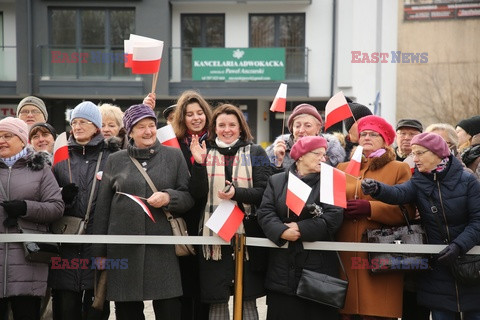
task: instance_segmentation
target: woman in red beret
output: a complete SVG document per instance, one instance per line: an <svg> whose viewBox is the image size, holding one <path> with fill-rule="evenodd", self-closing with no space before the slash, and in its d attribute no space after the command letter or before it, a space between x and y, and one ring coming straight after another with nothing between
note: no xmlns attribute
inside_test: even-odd
<svg viewBox="0 0 480 320"><path fill-rule="evenodd" d="M362 236L366 229L377 229L383 226L390 226L406 224L399 206L391 205L375 200L362 192L360 185L363 178L372 178L390 185L402 183L410 179L411 173L408 164L394 160L396 156L394 150L390 145L394 142L395 132L392 126L385 120L379 116L371 115L361 118L358 122L359 144L363 149L359 178L347 175L347 207L344 212L344 221L337 235L338 241L351 242L362 242ZM341 312L344 319L353 319L353 315L360 315L360 319L396 319L402 317L403 273L395 273L372 276L367 268L360 269L352 267L352 261L367 261L367 252L339 252L349 278L349 284L345 306ZM348 161L338 165L339 169L345 171L348 165ZM414 213L413 207L407 206L412 217Z"/></svg>

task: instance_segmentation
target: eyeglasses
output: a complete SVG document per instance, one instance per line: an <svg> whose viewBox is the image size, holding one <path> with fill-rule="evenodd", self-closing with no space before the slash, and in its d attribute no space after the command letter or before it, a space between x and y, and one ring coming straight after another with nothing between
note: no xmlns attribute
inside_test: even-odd
<svg viewBox="0 0 480 320"><path fill-rule="evenodd" d="M376 138L380 136L380 134L375 132L361 132L360 135L360 137L366 137L367 135L373 138Z"/></svg>
<svg viewBox="0 0 480 320"><path fill-rule="evenodd" d="M322 158L324 159L326 158L326 154L324 153L311 151L308 153L311 153L321 158L322 160Z"/></svg>
<svg viewBox="0 0 480 320"><path fill-rule="evenodd" d="M409 137L411 138L420 133L404 132L399 131L398 130L397 135L403 138Z"/></svg>
<svg viewBox="0 0 480 320"><path fill-rule="evenodd" d="M40 115L42 112L40 110L36 109L31 110L21 109L19 113L19 114L24 115L33 114L31 115L37 116L35 115Z"/></svg>
<svg viewBox="0 0 480 320"><path fill-rule="evenodd" d="M4 134L6 135L0 136L0 139L2 139L6 142L10 141L14 136L13 134Z"/></svg>
<svg viewBox="0 0 480 320"><path fill-rule="evenodd" d="M71 127L74 128L72 127L76 127L78 126L83 127L88 124L93 124L93 122L89 121L78 120L78 121L75 120L71 122Z"/></svg>
<svg viewBox="0 0 480 320"><path fill-rule="evenodd" d="M411 152L410 154L413 158L417 157L418 158L427 152L431 151L429 150L425 150L423 151Z"/></svg>

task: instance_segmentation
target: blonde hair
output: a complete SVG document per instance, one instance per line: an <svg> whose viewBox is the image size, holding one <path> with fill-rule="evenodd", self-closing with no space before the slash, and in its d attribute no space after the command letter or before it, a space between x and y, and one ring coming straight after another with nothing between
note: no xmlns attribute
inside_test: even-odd
<svg viewBox="0 0 480 320"><path fill-rule="evenodd" d="M429 125L425 130L425 132L442 131L446 132L449 140L448 143L450 143L456 147L458 147L458 136L453 126L447 123L436 123Z"/></svg>
<svg viewBox="0 0 480 320"><path fill-rule="evenodd" d="M123 128L123 112L120 107L107 103L105 103L101 105L100 104L99 109L103 120L107 118L111 118L115 120L115 121L119 127L119 128Z"/></svg>

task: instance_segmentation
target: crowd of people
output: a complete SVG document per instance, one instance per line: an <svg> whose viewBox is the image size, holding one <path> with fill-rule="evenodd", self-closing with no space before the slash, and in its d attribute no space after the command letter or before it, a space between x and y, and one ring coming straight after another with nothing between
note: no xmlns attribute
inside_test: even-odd
<svg viewBox="0 0 480 320"><path fill-rule="evenodd" d="M106 235L173 235L167 214L185 218L188 235L217 236L205 224L222 201L233 201L244 214L236 233L267 238L279 247L289 244L287 249L247 247L244 256L243 283L243 319L259 320L256 299L267 296L267 320L298 319L386 320L390 319L421 320L480 319L480 285L465 285L455 280L449 268L455 260L480 243L480 114L461 120L455 127L447 123L434 123L425 128L418 119L400 119L394 126L362 104L348 100L353 116L343 121L346 132L323 133L323 118L315 106L303 102L294 108L286 123L289 133L280 136L266 149L255 143L244 114L237 106L226 103L213 107L197 91L187 90L161 114L174 131L180 148L164 146L157 137L156 95L150 92L141 103L130 106L124 113L119 106L82 101L72 110L69 121L68 156L54 164L53 150L57 132L49 122L47 108L40 98L29 96L18 103L16 116L0 120L0 211L4 218L0 233L49 233L51 224L66 216L83 221L80 233ZM230 320L228 302L234 291L235 261L234 248L228 245L197 245L195 255L177 257L173 245L133 244L59 244L59 255L62 261L88 261L86 268L49 268L48 264L26 260L22 243L1 243L0 248L1 285L0 318L6 320L10 311L15 319L39 319L51 294L53 319L109 319L110 302L114 302L116 319L144 319L144 301L152 300L156 319L189 320ZM336 252L304 249L303 242L322 241L363 242L365 230L406 224L400 205L406 208L410 221L423 225L429 243L446 245L442 251L431 257L431 268L418 275L399 272L373 274L366 268L352 268L353 260L369 258L365 252L339 252L346 275L342 274ZM298 297L296 290L303 269L349 279L345 306L341 310ZM346 209L320 202L322 162L345 172L356 148L363 148L359 176L346 175ZM296 215L286 204L287 186L293 175L312 189L301 212ZM115 269L94 261L125 260L128 267ZM106 298L100 301L95 288L105 274ZM143 202L141 206L135 204L129 194ZM441 209L437 216L432 207Z"/></svg>

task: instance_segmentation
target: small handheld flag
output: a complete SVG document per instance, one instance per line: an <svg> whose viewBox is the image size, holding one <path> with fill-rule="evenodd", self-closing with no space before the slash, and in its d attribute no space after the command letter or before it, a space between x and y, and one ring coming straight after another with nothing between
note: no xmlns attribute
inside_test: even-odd
<svg viewBox="0 0 480 320"><path fill-rule="evenodd" d="M234 201L227 200L223 200L212 214L209 219L204 225L209 228L224 240L228 242L233 236L243 220L244 214Z"/></svg>
<svg viewBox="0 0 480 320"><path fill-rule="evenodd" d="M345 119L352 117L353 115L349 106L344 96L342 91L340 91L331 98L327 103L325 110L325 130L331 126Z"/></svg>
<svg viewBox="0 0 480 320"><path fill-rule="evenodd" d="M286 203L287 207L297 215L300 215L302 211L311 192L312 188L305 183L289 171L286 199Z"/></svg>
<svg viewBox="0 0 480 320"><path fill-rule="evenodd" d="M286 110L286 106L287 88L287 84L281 83L273 102L270 108L270 111L275 112L285 112Z"/></svg>

